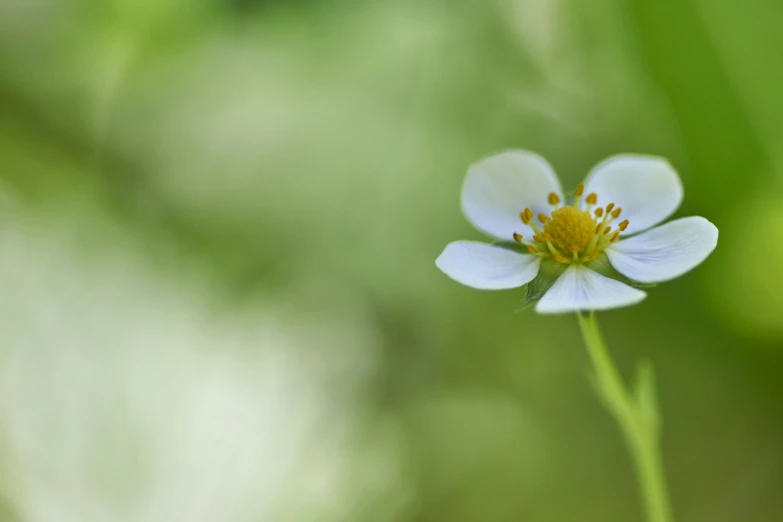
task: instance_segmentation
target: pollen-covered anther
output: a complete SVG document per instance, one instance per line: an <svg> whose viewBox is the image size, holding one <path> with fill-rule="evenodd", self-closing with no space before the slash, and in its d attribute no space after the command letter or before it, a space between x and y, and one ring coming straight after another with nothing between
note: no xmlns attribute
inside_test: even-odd
<svg viewBox="0 0 783 522"><path fill-rule="evenodd" d="M544 242L542 238L538 235L534 235L533 237L534 241L538 243L542 243Z"/></svg>
<svg viewBox="0 0 783 522"><path fill-rule="evenodd" d="M548 194L548 202L549 204L554 206L559 204L561 200L559 196L556 193L552 192Z"/></svg>
<svg viewBox="0 0 783 522"><path fill-rule="evenodd" d="M590 193L586 198L585 202L589 205L594 205L598 202L598 198L596 193Z"/></svg>
<svg viewBox="0 0 783 522"><path fill-rule="evenodd" d="M585 188L584 184L582 183L577 187L575 191L575 195L578 197L580 197L583 195Z"/></svg>
<svg viewBox="0 0 783 522"><path fill-rule="evenodd" d="M522 239L523 239L522 235L515 232L514 234L513 232L513 239L518 243L522 243Z"/></svg>
<svg viewBox="0 0 783 522"><path fill-rule="evenodd" d="M613 203L609 203L606 207L606 212L609 213L614 209L615 205L615 203L611 202Z"/></svg>
<svg viewBox="0 0 783 522"><path fill-rule="evenodd" d="M525 216L528 222L532 221L533 217L533 213L531 209L530 208L526 208L525 211Z"/></svg>
<svg viewBox="0 0 783 522"><path fill-rule="evenodd" d="M539 221L543 224L545 224L549 219L550 218L545 215L546 214L540 213L537 215Z"/></svg>
<svg viewBox="0 0 783 522"><path fill-rule="evenodd" d="M539 251L535 246L531 245L527 245L528 250L532 253L535 254L539 253Z"/></svg>
<svg viewBox="0 0 783 522"><path fill-rule="evenodd" d="M616 231L614 235L611 237L610 242L614 243L615 242L619 239L619 231Z"/></svg>
<svg viewBox="0 0 783 522"><path fill-rule="evenodd" d="M622 211L622 208L619 208L619 207L615 209L611 213L612 217L616 219L617 218L619 217Z"/></svg>
<svg viewBox="0 0 783 522"><path fill-rule="evenodd" d="M611 226L607 226L603 229L603 233L604 235L609 234L609 233L611 230Z"/></svg>
<svg viewBox="0 0 783 522"><path fill-rule="evenodd" d="M601 223L597 223L595 229L594 234L599 234L601 230L602 225Z"/></svg>
<svg viewBox="0 0 783 522"><path fill-rule="evenodd" d="M564 263L568 260L562 256L556 255L554 256L554 260L558 262Z"/></svg>
<svg viewBox="0 0 783 522"><path fill-rule="evenodd" d="M622 221L618 226L620 230L621 231L625 231L629 224L629 220L625 219L627 220Z"/></svg>
<svg viewBox="0 0 783 522"><path fill-rule="evenodd" d="M604 209L602 207L597 209L596 209L594 213L596 217L600 218L602 217L604 213Z"/></svg>
<svg viewBox="0 0 783 522"><path fill-rule="evenodd" d="M593 260L597 258L599 254L599 252L597 251L595 251L586 256L587 260Z"/></svg>

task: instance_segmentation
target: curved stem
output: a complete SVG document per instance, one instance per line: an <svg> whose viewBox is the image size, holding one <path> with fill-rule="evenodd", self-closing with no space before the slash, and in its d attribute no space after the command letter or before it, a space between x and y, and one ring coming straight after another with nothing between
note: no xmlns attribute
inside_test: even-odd
<svg viewBox="0 0 783 522"><path fill-rule="evenodd" d="M600 399L618 423L632 456L643 499L648 522L673 522L665 481L660 450L660 418L656 401L652 368L649 364L640 366L634 388L630 391L625 384L609 354L594 315L578 314L580 327L594 371L596 390Z"/></svg>

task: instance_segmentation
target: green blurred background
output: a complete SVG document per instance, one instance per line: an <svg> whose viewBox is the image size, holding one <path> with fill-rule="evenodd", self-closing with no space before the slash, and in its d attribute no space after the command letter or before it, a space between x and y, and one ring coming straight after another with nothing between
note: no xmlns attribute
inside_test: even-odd
<svg viewBox="0 0 783 522"><path fill-rule="evenodd" d="M774 0L474 0L1 0L0 10L0 519L19 522L60 521L630 522L643 520L633 472L618 431L589 390L587 361L574 317L517 312L521 292L476 292L447 279L433 262L450 240L482 238L459 213L459 190L468 163L509 146L535 150L550 160L569 188L600 160L620 151L668 156L683 178L686 198L677 215L704 215L721 229L719 247L706 263L685 277L651 290L642 305L599 315L609 344L626 376L643 357L656 364L664 422L663 452L678 522L783 521L783 217L783 60L782 4Z"/></svg>

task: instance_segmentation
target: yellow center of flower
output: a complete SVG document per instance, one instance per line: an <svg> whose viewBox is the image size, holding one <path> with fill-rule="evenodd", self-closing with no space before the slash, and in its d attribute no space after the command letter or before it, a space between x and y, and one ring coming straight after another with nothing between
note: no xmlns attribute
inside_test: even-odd
<svg viewBox="0 0 783 522"><path fill-rule="evenodd" d="M536 224L532 211L527 207L519 214L523 223L530 226L535 232L531 240L527 240L517 233L513 235L514 240L527 246L531 253L543 257L550 257L557 262L566 263L581 263L593 260L610 245L618 240L620 232L625 230L629 224L629 220L623 220L614 230L611 225L620 216L622 209L611 203L603 207L597 207L598 199L595 193L588 194L585 199L586 210L580 209L584 186L580 184L575 193L576 197L573 206L561 206L559 196L554 193L549 194L548 201L554 208L550 215L540 214L536 217L543 227Z"/></svg>
<svg viewBox="0 0 783 522"><path fill-rule="evenodd" d="M549 236L554 247L561 252L586 252L593 238L596 225L595 221L590 213L571 206L564 206L553 211L550 219L546 220L543 230L545 237Z"/></svg>

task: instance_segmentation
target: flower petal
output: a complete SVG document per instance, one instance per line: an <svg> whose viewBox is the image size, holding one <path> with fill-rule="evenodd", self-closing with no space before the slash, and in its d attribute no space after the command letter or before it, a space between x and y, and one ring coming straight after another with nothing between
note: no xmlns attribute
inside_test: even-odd
<svg viewBox="0 0 783 522"><path fill-rule="evenodd" d="M619 281L608 278L582 265L575 264L570 266L558 279L537 304L536 311L543 314L571 312L583 310L604 310L626 306L638 303L646 297L645 292L631 287Z"/></svg>
<svg viewBox="0 0 783 522"><path fill-rule="evenodd" d="M474 288L490 290L507 289L519 287L534 279L539 270L540 260L538 256L523 254L498 246L469 241L457 241L448 245L436 261L436 266L453 279L463 284Z"/></svg>
<svg viewBox="0 0 783 522"><path fill-rule="evenodd" d="M521 222L519 214L526 208L530 208L536 216L540 212L548 213L552 210L547 201L548 193L555 192L562 200L562 189L553 169L545 159L534 153L522 150L509 150L484 159L470 166L462 190L462 210L469 221L480 230L492 236L510 241L516 231L529 239L533 234L532 229Z"/></svg>
<svg viewBox="0 0 783 522"><path fill-rule="evenodd" d="M709 221L701 217L686 217L668 223L634 237L618 242L605 252L614 268L624 275L636 281L647 283L663 282L678 277L700 264L716 248L718 237L718 229Z"/></svg>
<svg viewBox="0 0 783 522"><path fill-rule="evenodd" d="M659 223L671 215L679 206L683 197L683 188L679 176L666 159L652 156L625 154L611 157L596 166L587 177L585 183L585 194L594 193L598 194L598 203L601 207L611 203L622 208L622 219L629 219L629 225L622 235L630 235L647 229Z"/></svg>

